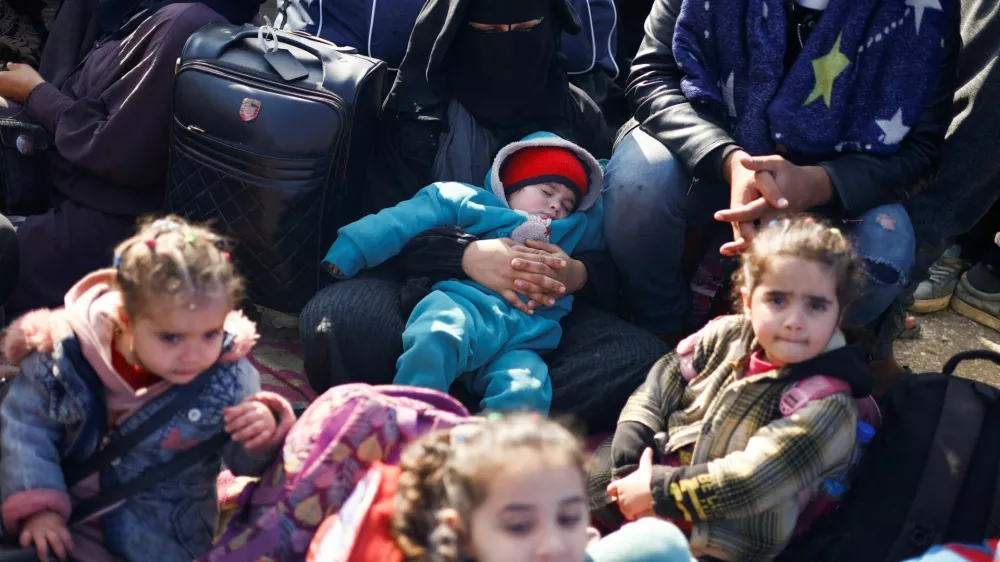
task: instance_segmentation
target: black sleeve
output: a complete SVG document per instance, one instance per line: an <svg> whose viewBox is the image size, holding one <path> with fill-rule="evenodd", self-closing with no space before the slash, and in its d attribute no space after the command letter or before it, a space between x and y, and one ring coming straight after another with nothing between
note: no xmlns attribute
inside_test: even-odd
<svg viewBox="0 0 1000 562"><path fill-rule="evenodd" d="M634 60L627 84L626 95L635 118L643 129L662 143L694 175L707 179L722 180L721 164L726 154L736 147L736 142L714 114L702 105L690 103L681 89L683 71L679 68L672 52L673 35L682 0L656 0L645 25L645 37Z"/></svg>
<svg viewBox="0 0 1000 562"><path fill-rule="evenodd" d="M621 478L635 471L638 467L639 459L646 448L651 448L656 452L658 448L654 439L655 435L654 430L639 422L630 421L617 424L612 443L612 458L613 462L612 475L615 479Z"/></svg>
<svg viewBox="0 0 1000 562"><path fill-rule="evenodd" d="M468 278L461 265L464 253L469 244L477 240L475 236L468 234L458 227L446 226L428 230L411 239L403 248L399 255L400 263L405 279L424 278L429 280L431 284L454 278L463 280Z"/></svg>
<svg viewBox="0 0 1000 562"><path fill-rule="evenodd" d="M609 253L596 251L583 253L572 257L583 263L587 270L587 282L574 296L578 299L591 304L608 313L617 314L618 308L618 298L617 271L614 263Z"/></svg>
<svg viewBox="0 0 1000 562"><path fill-rule="evenodd" d="M614 137L599 106L582 90L571 83L566 112L567 129L563 134L567 139L582 147L597 159L603 159L610 158L612 153Z"/></svg>
<svg viewBox="0 0 1000 562"><path fill-rule="evenodd" d="M822 164L831 179L841 211L853 216L861 214L879 205L902 201L925 188L936 174L946 133L951 122L955 89L957 85L959 56L961 52L961 42L959 9L956 2L950 15L949 33L945 40L946 51L930 101L895 154L889 156L858 153L844 155Z"/></svg>
<svg viewBox="0 0 1000 562"><path fill-rule="evenodd" d="M465 250L470 243L476 241L476 237L468 234L458 227L448 226L428 230L411 239L403 248L398 256L393 260L400 270L403 283L400 293L400 307L407 317L419 302L429 294L434 284L449 279L469 279L462 267L462 261Z"/></svg>

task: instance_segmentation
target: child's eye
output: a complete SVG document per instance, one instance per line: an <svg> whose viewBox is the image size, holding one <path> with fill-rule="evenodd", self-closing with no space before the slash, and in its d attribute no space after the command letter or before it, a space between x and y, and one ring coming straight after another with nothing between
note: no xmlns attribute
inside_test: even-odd
<svg viewBox="0 0 1000 562"><path fill-rule="evenodd" d="M811 309L817 312L824 312L828 309L828 304L823 301L814 301L810 303Z"/></svg>
<svg viewBox="0 0 1000 562"><path fill-rule="evenodd" d="M559 525L569 528L576 527L580 522L583 516L576 514L571 515L568 514L564 515L559 515L558 520Z"/></svg>
<svg viewBox="0 0 1000 562"><path fill-rule="evenodd" d="M530 533L533 527L532 521L525 520L527 521L516 521L505 524L505 528L507 532L516 535L524 535Z"/></svg>
<svg viewBox="0 0 1000 562"><path fill-rule="evenodd" d="M164 333L159 336L160 340L165 343L171 344L176 343L180 340L180 335L174 334Z"/></svg>
<svg viewBox="0 0 1000 562"><path fill-rule="evenodd" d="M221 335L222 331L220 330L213 330L206 332L203 336L204 340L210 341L215 339Z"/></svg>
<svg viewBox="0 0 1000 562"><path fill-rule="evenodd" d="M781 306L785 304L786 300L785 295L778 293L772 293L768 295L767 301L772 303L776 305Z"/></svg>

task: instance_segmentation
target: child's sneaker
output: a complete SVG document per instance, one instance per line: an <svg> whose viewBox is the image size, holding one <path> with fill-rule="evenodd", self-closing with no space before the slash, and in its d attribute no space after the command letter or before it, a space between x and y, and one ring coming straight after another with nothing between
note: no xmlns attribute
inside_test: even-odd
<svg viewBox="0 0 1000 562"><path fill-rule="evenodd" d="M959 257L960 247L954 244L929 268L930 278L919 284L914 294L914 304L909 308L912 312L924 314L939 311L947 308L961 276L969 268L969 264Z"/></svg>

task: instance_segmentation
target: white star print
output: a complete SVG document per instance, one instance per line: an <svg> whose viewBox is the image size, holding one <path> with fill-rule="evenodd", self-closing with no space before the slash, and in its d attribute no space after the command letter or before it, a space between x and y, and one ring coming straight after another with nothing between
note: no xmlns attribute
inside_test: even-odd
<svg viewBox="0 0 1000 562"><path fill-rule="evenodd" d="M898 144L908 134L910 127L903 125L902 110L898 109L893 116L891 120L884 120L876 119L876 123L885 135L880 139L883 144L888 145Z"/></svg>
<svg viewBox="0 0 1000 562"><path fill-rule="evenodd" d="M905 4L913 8L915 16L916 31L919 33L925 9L943 10L940 0L906 0Z"/></svg>
<svg viewBox="0 0 1000 562"><path fill-rule="evenodd" d="M730 117L738 117L735 104L734 91L734 72L731 72L724 85L723 86L723 95L727 108Z"/></svg>

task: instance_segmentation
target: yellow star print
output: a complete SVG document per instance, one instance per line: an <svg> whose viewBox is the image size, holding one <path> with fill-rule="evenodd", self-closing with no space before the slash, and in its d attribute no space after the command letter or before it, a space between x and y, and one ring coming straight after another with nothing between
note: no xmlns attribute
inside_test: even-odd
<svg viewBox="0 0 1000 562"><path fill-rule="evenodd" d="M813 68L816 84L812 92L803 105L808 105L822 97L827 107L831 105L833 85L838 76L850 65L850 61L840 50L842 33L837 39L833 47L829 53L812 61Z"/></svg>

